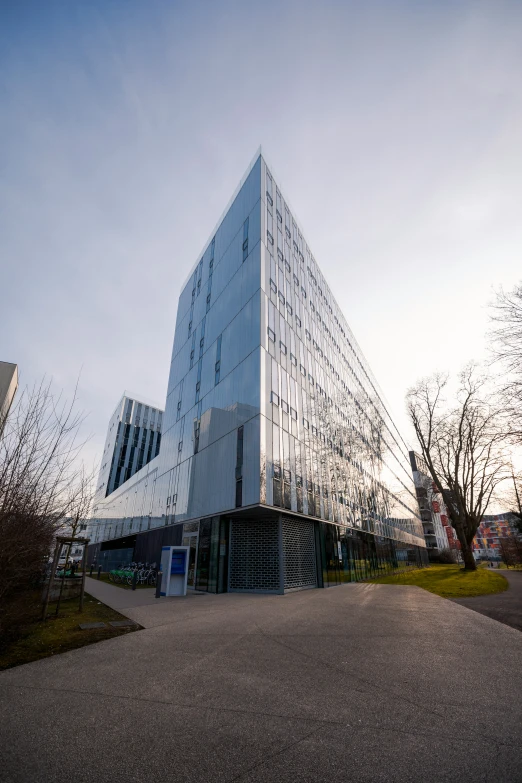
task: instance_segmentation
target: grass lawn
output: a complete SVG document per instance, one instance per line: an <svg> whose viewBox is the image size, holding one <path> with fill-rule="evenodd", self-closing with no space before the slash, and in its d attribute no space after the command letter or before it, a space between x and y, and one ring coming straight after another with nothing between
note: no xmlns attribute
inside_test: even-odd
<svg viewBox="0 0 522 783"><path fill-rule="evenodd" d="M371 583L384 584L411 585L422 587L428 591L445 598L457 598L468 597L499 593L505 591L510 585L503 575L481 567L474 572L465 572L460 565L433 565L429 567L401 574L397 574L370 580Z"/></svg>
<svg viewBox="0 0 522 783"><path fill-rule="evenodd" d="M112 586L119 587L123 589L131 590L133 588L126 583L117 582L113 582L109 580L108 573L102 573L100 576L100 581L102 581L112 585ZM154 589L154 585L144 584L138 584L136 585L136 589L141 589L145 588ZM97 572L94 570L92 578L97 580Z"/></svg>
<svg viewBox="0 0 522 783"><path fill-rule="evenodd" d="M128 619L85 593L83 613L78 613L79 599L71 599L61 602L59 618L54 617L55 604L50 604L48 619L43 623L36 619L25 628L21 637L0 651L0 670L26 663L57 654L89 644L138 630L139 626L127 628L115 628L108 625L104 628L80 630L79 623L122 621Z"/></svg>

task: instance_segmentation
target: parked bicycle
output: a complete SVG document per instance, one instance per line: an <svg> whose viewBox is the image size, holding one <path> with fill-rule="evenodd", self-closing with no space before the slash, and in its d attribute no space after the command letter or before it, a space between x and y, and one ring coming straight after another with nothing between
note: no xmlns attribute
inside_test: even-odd
<svg viewBox="0 0 522 783"><path fill-rule="evenodd" d="M156 563L139 563L133 562L130 564L121 566L117 569L112 569L109 573L108 577L110 582L117 584L123 583L132 586L136 573L136 583L143 585L148 584L152 586L156 584Z"/></svg>

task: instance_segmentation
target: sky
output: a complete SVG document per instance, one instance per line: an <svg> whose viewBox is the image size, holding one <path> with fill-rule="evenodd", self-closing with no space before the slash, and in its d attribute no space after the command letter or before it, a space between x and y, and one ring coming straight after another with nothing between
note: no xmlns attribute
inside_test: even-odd
<svg viewBox="0 0 522 783"><path fill-rule="evenodd" d="M468 360L485 358L489 303L499 285L509 289L522 279L522 45L522 2L328 0L177 2L173 0L2 0L0 10L0 360L18 363L22 388L46 375L69 398L79 377L78 407L85 411L86 460L99 460L111 412L126 388L164 404L179 290L260 143L385 396L401 433L413 444L404 406L405 392L416 380L437 370L457 372Z"/></svg>

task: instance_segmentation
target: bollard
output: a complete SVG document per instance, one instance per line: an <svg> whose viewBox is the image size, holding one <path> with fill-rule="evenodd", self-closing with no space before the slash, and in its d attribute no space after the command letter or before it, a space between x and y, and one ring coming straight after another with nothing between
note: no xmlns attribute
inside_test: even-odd
<svg viewBox="0 0 522 783"><path fill-rule="evenodd" d="M161 597L161 590L162 574L161 569L158 569L156 576L156 588L155 597L157 598Z"/></svg>
<svg viewBox="0 0 522 783"><path fill-rule="evenodd" d="M93 571L94 565L95 564L91 564L90 569L90 577L92 578Z"/></svg>
<svg viewBox="0 0 522 783"><path fill-rule="evenodd" d="M101 577L102 565L99 565L98 570L98 575L97 577L99 581Z"/></svg>
<svg viewBox="0 0 522 783"><path fill-rule="evenodd" d="M136 569L133 573L132 580L132 590L136 590L137 581L138 573Z"/></svg>

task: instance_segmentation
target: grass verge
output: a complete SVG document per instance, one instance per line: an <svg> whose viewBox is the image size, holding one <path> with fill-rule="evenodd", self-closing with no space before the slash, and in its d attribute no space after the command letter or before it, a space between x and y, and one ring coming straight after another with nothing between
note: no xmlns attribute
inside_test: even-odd
<svg viewBox="0 0 522 783"><path fill-rule="evenodd" d="M382 584L412 585L421 587L439 596L447 598L458 598L478 596L504 592L509 586L509 582L501 574L481 568L474 572L467 572L461 567L457 565L433 565L425 569L368 580L373 583Z"/></svg>
<svg viewBox="0 0 522 783"><path fill-rule="evenodd" d="M55 604L50 604L48 620L41 622L35 617L33 622L27 624L19 638L0 651L0 670L2 670L81 647L92 643L138 630L139 626L127 628L115 628L108 625L104 628L80 630L79 623L120 621L128 619L117 612L96 600L91 596L85 593L83 613L78 613L79 599L71 599L61 602L59 618L54 617Z"/></svg>

